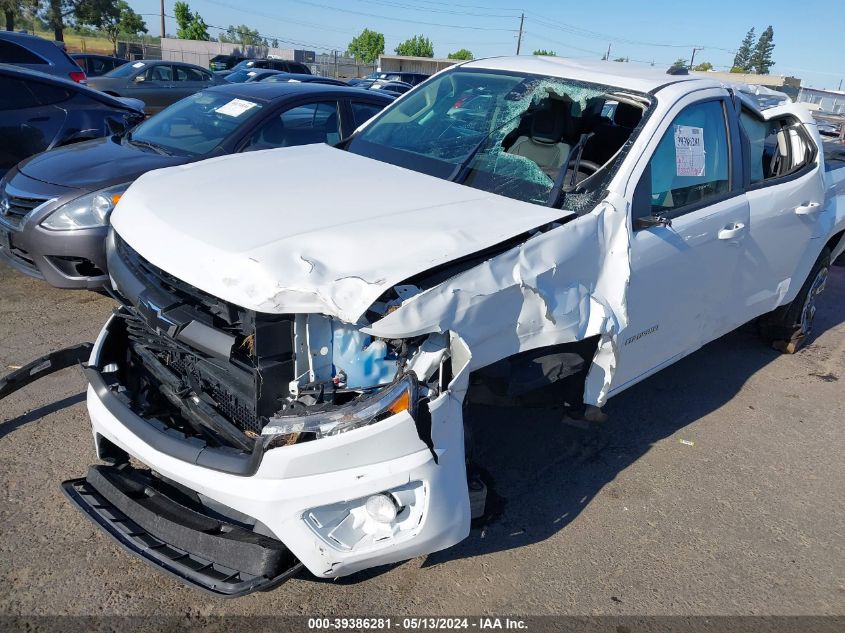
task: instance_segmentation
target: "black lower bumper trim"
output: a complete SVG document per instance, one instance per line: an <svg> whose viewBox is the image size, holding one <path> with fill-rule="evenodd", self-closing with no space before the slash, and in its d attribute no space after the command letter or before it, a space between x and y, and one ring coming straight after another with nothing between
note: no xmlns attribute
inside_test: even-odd
<svg viewBox="0 0 845 633"><path fill-rule="evenodd" d="M87 361L93 347L93 343L83 343L75 346L52 352L33 361L0 379L0 399L1 399L40 378L65 368Z"/></svg>
<svg viewBox="0 0 845 633"><path fill-rule="evenodd" d="M179 492L147 473L124 466L92 466L86 478L67 481L61 485L68 498L102 529L126 550L159 569L169 573L185 583L222 597L235 597L273 588L299 572L303 566L281 542L202 513L200 508L192 508L176 498Z"/></svg>

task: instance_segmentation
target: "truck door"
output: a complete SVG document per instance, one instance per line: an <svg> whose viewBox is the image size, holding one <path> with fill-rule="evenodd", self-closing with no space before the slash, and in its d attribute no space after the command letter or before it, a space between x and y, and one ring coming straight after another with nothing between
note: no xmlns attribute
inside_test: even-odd
<svg viewBox="0 0 845 633"><path fill-rule="evenodd" d="M748 139L746 160L747 196L750 209L750 228L744 260L741 265L739 282L742 289L744 322L792 300L800 289L822 246L813 244L813 239L826 235L827 228L821 220L825 211L825 197L823 175L819 165L817 146L804 125L796 116L779 108L765 111L762 115L744 107L740 119Z"/></svg>
<svg viewBox="0 0 845 633"><path fill-rule="evenodd" d="M732 139L738 134L737 116L723 89L710 89L695 92L680 99L661 123L633 170L628 192L633 188L632 202L631 275L627 297L628 325L618 337L619 359L610 394L633 383L735 327L736 319L734 282L748 230L749 209L742 187L740 167L734 159L737 151Z"/></svg>

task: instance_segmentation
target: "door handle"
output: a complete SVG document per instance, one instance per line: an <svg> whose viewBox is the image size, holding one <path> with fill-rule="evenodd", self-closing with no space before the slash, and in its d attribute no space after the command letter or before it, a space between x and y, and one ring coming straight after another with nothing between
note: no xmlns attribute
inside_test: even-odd
<svg viewBox="0 0 845 633"><path fill-rule="evenodd" d="M793 210L797 215L802 216L807 215L811 215L817 212L821 208L821 204L817 202L811 202L800 205Z"/></svg>
<svg viewBox="0 0 845 633"><path fill-rule="evenodd" d="M718 232L718 240L731 240L743 234L745 230L745 224L741 223L731 223Z"/></svg>

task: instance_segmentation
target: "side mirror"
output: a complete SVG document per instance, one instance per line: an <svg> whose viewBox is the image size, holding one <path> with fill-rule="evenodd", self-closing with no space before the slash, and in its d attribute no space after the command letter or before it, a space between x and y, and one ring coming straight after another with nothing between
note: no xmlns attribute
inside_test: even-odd
<svg viewBox="0 0 845 633"><path fill-rule="evenodd" d="M145 76L143 75L139 75L134 78L134 82L137 83L141 83L145 81Z"/></svg>

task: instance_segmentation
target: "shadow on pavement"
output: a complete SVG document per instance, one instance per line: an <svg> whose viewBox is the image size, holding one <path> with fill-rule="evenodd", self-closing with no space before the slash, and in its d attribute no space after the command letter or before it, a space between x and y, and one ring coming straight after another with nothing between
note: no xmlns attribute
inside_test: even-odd
<svg viewBox="0 0 845 633"><path fill-rule="evenodd" d="M559 415L547 410L475 408L466 413L474 415L475 462L493 477L493 519L485 528L474 528L468 538L452 548L427 556L424 566L520 547L545 540L568 525L611 480L650 450L654 443L671 435L730 401L753 374L781 355L760 342L752 323L736 330L612 399L604 410L611 416L600 431L585 431L563 424ZM845 268L833 269L827 292L816 318L815 331L817 335L845 322Z"/></svg>
<svg viewBox="0 0 845 633"><path fill-rule="evenodd" d="M0 424L0 439L1 439L27 423L32 422L52 413L85 401L87 393L83 392L69 396L60 400L40 407L25 414L1 423Z"/></svg>

